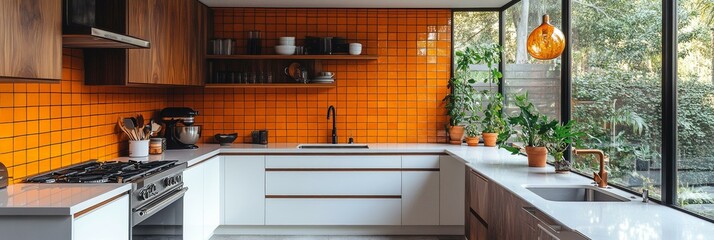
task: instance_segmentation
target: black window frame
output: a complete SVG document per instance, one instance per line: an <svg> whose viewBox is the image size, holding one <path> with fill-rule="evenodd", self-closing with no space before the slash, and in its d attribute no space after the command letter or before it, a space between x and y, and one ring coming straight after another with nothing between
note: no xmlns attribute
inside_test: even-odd
<svg viewBox="0 0 714 240"><path fill-rule="evenodd" d="M662 114L662 146L661 150L662 160L662 191L662 200L652 199L653 201L707 221L714 223L714 219L707 218L697 213L681 207L676 204L677 196L677 102L677 33L677 13L678 9L677 0L661 0L662 4L662 70L661 74ZM570 40L572 29L571 15L572 11L572 0L562 0L562 29L566 39L566 47L561 58L561 121L566 122L572 119L571 109L572 87L572 48ZM501 7L495 8L466 8L452 9L452 40L453 38L453 13L463 11L486 12L499 12L499 45L503 46L505 39L504 28L505 30L504 12L514 5L520 2L520 0L512 0ZM504 94L503 78L500 78L497 92ZM634 194L640 193L617 185L611 185L621 190ZM565 160L572 161L572 155L570 151L566 151ZM499 70L503 72L505 65L504 60L499 63ZM572 172L587 177L591 176L574 171ZM453 52L451 58L453 66ZM505 56L502 52L501 59ZM450 74L453 78L453 70ZM453 50L453 40L451 44Z"/></svg>

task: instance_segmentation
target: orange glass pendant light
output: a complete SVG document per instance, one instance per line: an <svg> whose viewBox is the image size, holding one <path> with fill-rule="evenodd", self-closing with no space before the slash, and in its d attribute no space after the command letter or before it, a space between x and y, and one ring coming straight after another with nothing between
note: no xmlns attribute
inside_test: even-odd
<svg viewBox="0 0 714 240"><path fill-rule="evenodd" d="M548 60L556 58L561 55L565 48L565 38L563 32L549 23L549 17L546 13L543 17L542 24L531 32L527 40L527 52L533 57L540 60Z"/></svg>

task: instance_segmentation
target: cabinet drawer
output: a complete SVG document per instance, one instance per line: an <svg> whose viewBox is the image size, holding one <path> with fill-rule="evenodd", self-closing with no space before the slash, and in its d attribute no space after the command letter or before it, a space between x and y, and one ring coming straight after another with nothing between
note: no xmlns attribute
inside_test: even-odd
<svg viewBox="0 0 714 240"><path fill-rule="evenodd" d="M329 171L268 171L266 174L266 195L393 195L397 196L401 195L401 172L397 171L383 171L375 172L367 171L343 172L339 171L335 172Z"/></svg>
<svg viewBox="0 0 714 240"><path fill-rule="evenodd" d="M401 199L396 198L392 199L323 199L307 198L305 199L266 199L266 224L269 225L401 225Z"/></svg>
<svg viewBox="0 0 714 240"><path fill-rule="evenodd" d="M401 168L401 156L388 156L380 155L376 156L372 155L367 156L351 155L332 155L326 156L304 155L297 156L266 156L266 168L271 169L271 168L276 169L294 168L307 169L315 168L319 169L326 168L353 169L376 168Z"/></svg>
<svg viewBox="0 0 714 240"><path fill-rule="evenodd" d="M472 213L468 213L469 219L469 225L468 240L487 240L488 238L488 230L486 226Z"/></svg>
<svg viewBox="0 0 714 240"><path fill-rule="evenodd" d="M470 169L470 195L469 200L470 208L474 210L478 216L482 218L488 224L488 200L489 196L488 181L482 176L478 174L474 171Z"/></svg>
<svg viewBox="0 0 714 240"><path fill-rule="evenodd" d="M402 156L402 168L407 169L439 169L440 163L440 155L408 155L406 156Z"/></svg>

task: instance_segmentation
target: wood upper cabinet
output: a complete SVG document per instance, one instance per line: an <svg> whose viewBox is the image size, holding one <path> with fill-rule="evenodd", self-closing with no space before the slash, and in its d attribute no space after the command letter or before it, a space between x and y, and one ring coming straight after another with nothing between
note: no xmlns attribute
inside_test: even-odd
<svg viewBox="0 0 714 240"><path fill-rule="evenodd" d="M170 0L127 0L127 34L133 36L148 40L152 46L148 49L85 49L85 58L90 59L86 68L87 84L94 85L164 85L197 86L204 85L204 54L209 11L207 7L195 0L182 1Z"/></svg>
<svg viewBox="0 0 714 240"><path fill-rule="evenodd" d="M2 0L0 6L0 80L15 80L19 79L34 80L60 80L62 68L62 38L61 1L53 0Z"/></svg>

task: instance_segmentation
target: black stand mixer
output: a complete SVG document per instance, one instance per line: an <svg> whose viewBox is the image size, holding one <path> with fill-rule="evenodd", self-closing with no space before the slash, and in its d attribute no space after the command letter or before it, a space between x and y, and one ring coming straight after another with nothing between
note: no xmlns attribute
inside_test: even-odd
<svg viewBox="0 0 714 240"><path fill-rule="evenodd" d="M201 125L194 125L194 118L199 112L186 107L172 107L163 109L160 113L161 119L165 125L164 137L167 139L167 149L195 149L199 147L195 145L200 138L201 129Z"/></svg>

